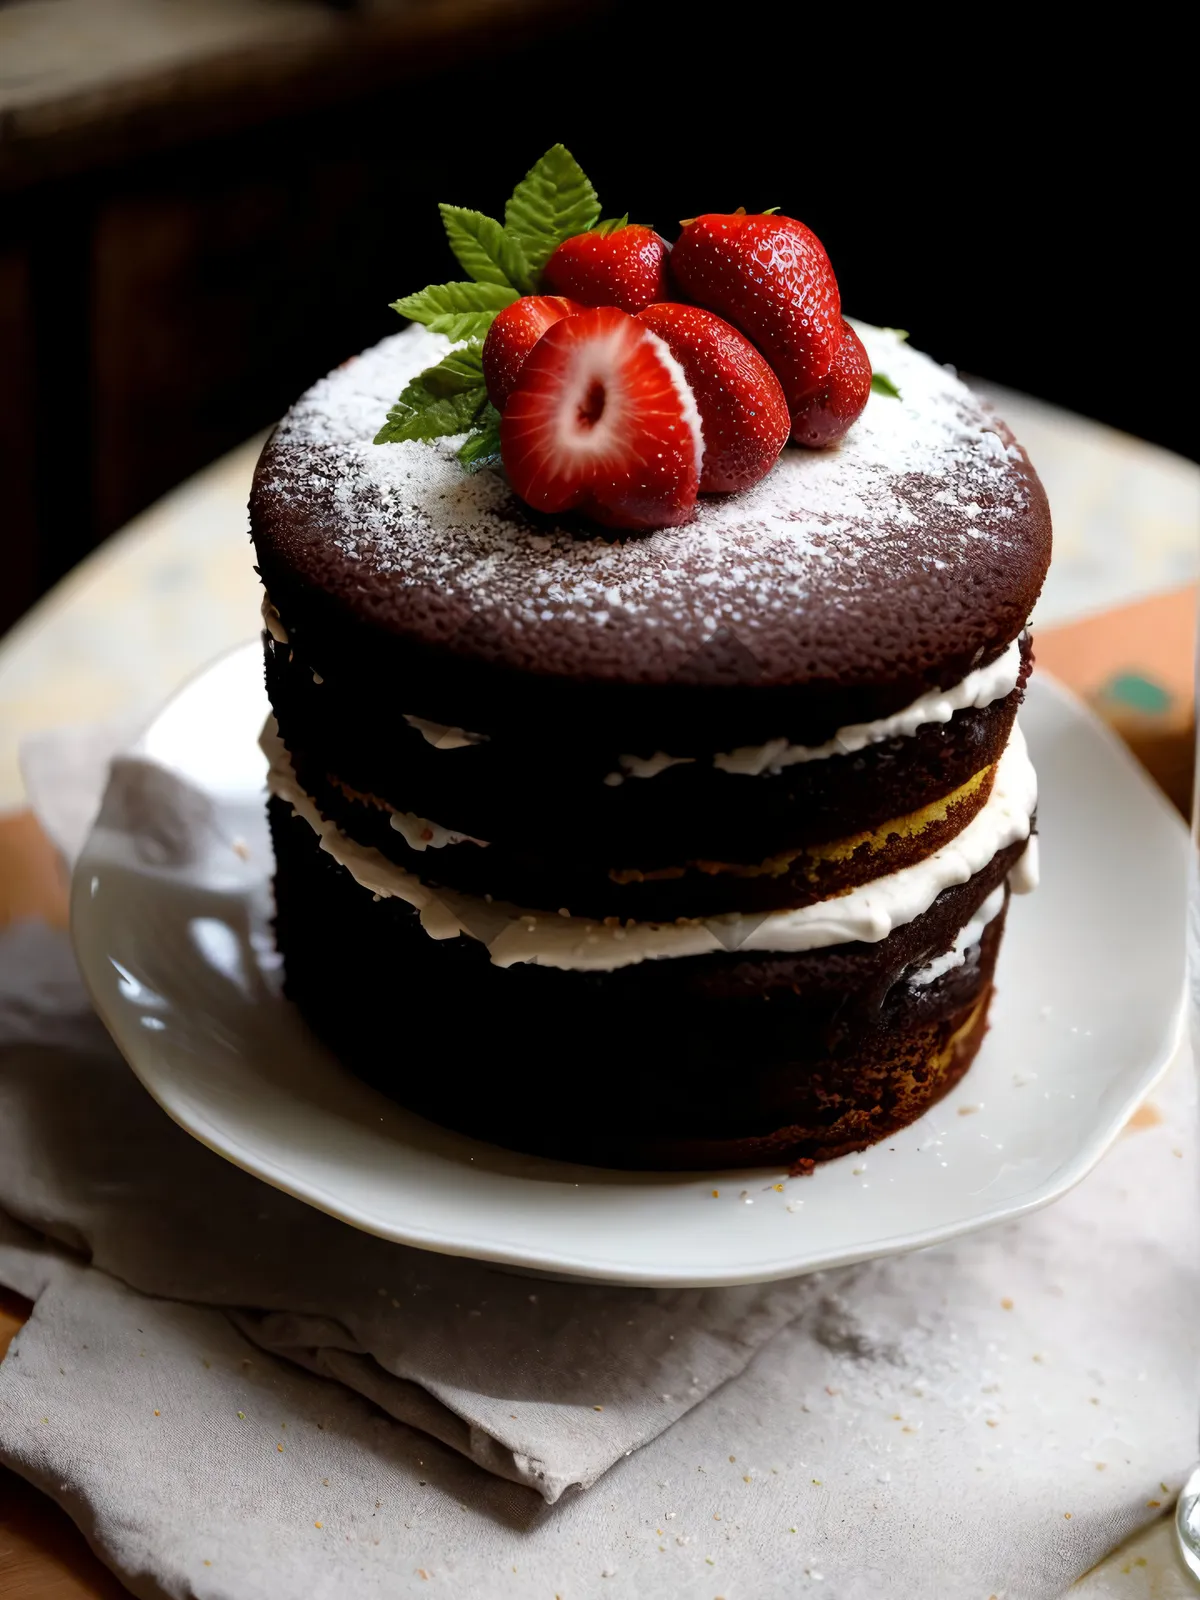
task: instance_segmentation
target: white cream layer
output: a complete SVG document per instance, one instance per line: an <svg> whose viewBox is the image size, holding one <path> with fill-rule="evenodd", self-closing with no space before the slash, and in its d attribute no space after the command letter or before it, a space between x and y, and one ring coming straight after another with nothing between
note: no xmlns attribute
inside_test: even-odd
<svg viewBox="0 0 1200 1600"><path fill-rule="evenodd" d="M717 769L739 775L777 774L789 766L856 752L880 741L914 735L924 724L947 724L960 709L981 709L1009 695L1017 684L1021 667L1020 638L1012 642L993 662L970 673L951 688L930 690L891 716L842 727L826 742L817 746L795 745L783 738L712 755L712 763ZM624 753L618 759L620 770L609 773L603 780L611 786L621 785L627 777L648 779L677 764L695 764L700 757L675 756L659 751L646 758ZM406 713L403 718L434 748L450 750L488 742L489 736L432 721ZM280 643L288 643L288 634L273 603L264 592L262 612L265 627Z"/></svg>
<svg viewBox="0 0 1200 1600"><path fill-rule="evenodd" d="M854 753L870 745L897 737L912 736L925 724L949 722L956 712L970 708L980 709L1008 696L1017 684L1021 666L1020 639L1014 640L994 661L969 673L961 682L947 689L932 689L901 710L885 718L841 727L829 741L817 746L794 745L782 738L760 745L742 747L712 756L712 764L720 770L739 775L777 774L792 765ZM618 784L626 777L651 778L671 765L696 758L674 757L658 752L646 759L624 754L619 759L621 772L607 775L605 783Z"/></svg>
<svg viewBox="0 0 1200 1600"><path fill-rule="evenodd" d="M410 848L422 852L429 848L438 849L462 843L471 843L485 849L489 842L454 831L414 814L392 811L390 818L390 826L402 835Z"/></svg>
<svg viewBox="0 0 1200 1600"><path fill-rule="evenodd" d="M269 595L264 591L260 609L264 627L274 640L285 645L289 643L289 635L281 620L279 612L270 599Z"/></svg>
<svg viewBox="0 0 1200 1600"><path fill-rule="evenodd" d="M318 835L321 844L364 888L382 897L398 897L418 910L424 931L437 940L464 934L484 942L494 963L503 967L525 961L566 970L606 971L650 959L667 959L732 950L798 952L856 941L875 942L924 913L944 889L968 881L1001 850L1029 836L1037 795L1036 776L1018 725L1001 757L988 801L957 836L925 859L826 901L796 909L668 923L630 923L619 927L588 919L534 911L444 889L435 891L375 850L352 841L321 814L296 782L290 761L270 719L261 740L270 765L268 784L272 793L287 801ZM1031 888L1030 873L1017 867L1011 876L1018 893Z"/></svg>
<svg viewBox="0 0 1200 1600"><path fill-rule="evenodd" d="M970 951L978 945L988 925L1000 914L1005 902L1005 887L1002 883L986 898L970 920L960 931L952 947L912 975L907 980L910 986L917 988L927 987L946 973L964 965ZM1027 850L1033 846L1032 839Z"/></svg>
<svg viewBox="0 0 1200 1600"><path fill-rule="evenodd" d="M409 714L404 714L404 720L421 734L425 741L436 748L446 750L473 746L488 741L488 736L468 731L464 729L434 722Z"/></svg>

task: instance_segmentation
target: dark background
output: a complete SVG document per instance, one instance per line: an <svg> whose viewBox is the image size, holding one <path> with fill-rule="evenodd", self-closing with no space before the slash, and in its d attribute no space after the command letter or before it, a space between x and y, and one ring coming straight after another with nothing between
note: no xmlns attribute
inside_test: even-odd
<svg viewBox="0 0 1200 1600"><path fill-rule="evenodd" d="M955 15L890 31L863 12L736 6L720 11L642 3L426 0L408 34L348 8L330 22L336 47L309 61L243 57L174 85L147 105L74 133L0 124L0 477L7 486L0 629L98 541L163 491L270 421L323 370L399 325L387 302L429 281L456 275L434 207L443 198L498 214L512 185L546 146L562 138L594 179L608 215L627 211L673 238L678 219L708 210L780 208L813 226L830 251L850 314L909 329L914 343L966 371L1043 397L1186 454L1196 455L1192 322L1193 137L1182 125L1179 40L1096 36L1062 49L1010 14Z"/></svg>

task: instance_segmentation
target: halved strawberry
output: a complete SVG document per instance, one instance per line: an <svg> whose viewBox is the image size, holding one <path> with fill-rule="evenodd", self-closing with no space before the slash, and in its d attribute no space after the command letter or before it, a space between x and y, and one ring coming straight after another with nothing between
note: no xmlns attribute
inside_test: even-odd
<svg viewBox="0 0 1200 1600"><path fill-rule="evenodd" d="M701 492L730 492L745 489L759 481L772 468L788 438L791 423L783 391L769 364L749 340L723 319L699 307L664 301L639 312L637 319L663 339L680 364L694 394L703 429L704 455L699 487Z"/></svg>
<svg viewBox="0 0 1200 1600"><path fill-rule="evenodd" d="M482 351L482 366L489 399L496 409L502 412L527 356L542 335L553 323L582 309L575 301L557 296L524 296L501 310L496 316L487 334Z"/></svg>
<svg viewBox="0 0 1200 1600"><path fill-rule="evenodd" d="M686 297L722 315L743 331L763 353L779 379L793 417L826 382L842 340L841 300L832 267L820 241L802 222L780 215L706 214L685 226L672 252L672 270Z"/></svg>
<svg viewBox="0 0 1200 1600"><path fill-rule="evenodd" d="M703 450L700 421L694 398L678 363L661 340L629 314L605 306L561 319L544 333L528 357L501 417L501 456L513 489L535 509L551 513L576 509L609 526L641 531L686 522L693 515Z"/></svg>
<svg viewBox="0 0 1200 1600"><path fill-rule="evenodd" d="M842 321L842 341L825 385L799 407L792 417L792 434L797 442L810 448L822 448L840 440L864 409L871 392L872 366L864 346L852 327Z"/></svg>
<svg viewBox="0 0 1200 1600"><path fill-rule="evenodd" d="M615 306L634 314L654 302L672 298L667 266L670 246L648 226L627 225L607 234L589 231L572 237L559 244L546 262L542 276L544 286L555 295L569 296L587 307Z"/></svg>

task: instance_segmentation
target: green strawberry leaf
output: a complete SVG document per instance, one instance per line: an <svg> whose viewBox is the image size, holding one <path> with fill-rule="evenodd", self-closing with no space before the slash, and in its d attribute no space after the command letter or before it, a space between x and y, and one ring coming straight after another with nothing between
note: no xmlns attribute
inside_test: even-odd
<svg viewBox="0 0 1200 1600"><path fill-rule="evenodd" d="M899 342L906 342L909 338L909 331L897 328L885 328L880 331L892 334Z"/></svg>
<svg viewBox="0 0 1200 1600"><path fill-rule="evenodd" d="M482 371L480 344L471 344L448 354L437 366L427 369L409 383L388 413L386 422L375 437L375 444L429 439L466 432L477 425L488 404Z"/></svg>
<svg viewBox="0 0 1200 1600"><path fill-rule="evenodd" d="M457 452L457 458L469 473L500 464L500 413L489 403L483 410L476 424L477 431L473 432Z"/></svg>
<svg viewBox="0 0 1200 1600"><path fill-rule="evenodd" d="M871 380L871 390L875 393L899 400L901 396L901 392L893 382L882 372L874 371Z"/></svg>
<svg viewBox="0 0 1200 1600"><path fill-rule="evenodd" d="M776 205L765 209L759 214L766 216L778 214L780 210L780 206Z"/></svg>
<svg viewBox="0 0 1200 1600"><path fill-rule="evenodd" d="M502 227L500 223L482 213L464 208L442 204L439 208L453 252L468 275L477 282L512 288L521 294L531 292L533 287L530 267L519 239Z"/></svg>
<svg viewBox="0 0 1200 1600"><path fill-rule="evenodd" d="M518 241L531 272L538 273L555 248L567 238L591 230L600 219L601 210L595 189L571 154L560 144L556 144L540 158L516 187L505 208L505 231Z"/></svg>
<svg viewBox="0 0 1200 1600"><path fill-rule="evenodd" d="M629 214L625 213L621 218L600 220L594 228L588 231L593 232L601 236L607 236L629 225Z"/></svg>
<svg viewBox="0 0 1200 1600"><path fill-rule="evenodd" d="M497 312L519 298L516 289L488 282L452 282L431 286L393 302L391 308L400 314L456 341L483 338Z"/></svg>

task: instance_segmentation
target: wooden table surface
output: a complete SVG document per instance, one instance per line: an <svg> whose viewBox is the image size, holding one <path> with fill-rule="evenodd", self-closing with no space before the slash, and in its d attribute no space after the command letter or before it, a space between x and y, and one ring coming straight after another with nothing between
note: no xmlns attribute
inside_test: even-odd
<svg viewBox="0 0 1200 1600"><path fill-rule="evenodd" d="M24 806L16 752L21 739L46 727L147 712L209 659L257 632L259 592L245 535L245 496L259 442L252 441L156 505L75 570L0 645L0 926L33 915L66 926L65 880L54 851ZM1005 395L1002 404L1047 482L1056 521L1056 566L1038 614L1038 659L1098 705L1182 806L1187 793L1192 743L1191 644L1200 549L1200 469L1163 452L1031 400ZM9 1600L116 1600L127 1592L89 1550L81 1534L50 1500L12 1474L0 1471L0 1597ZM1176 1560L1168 1527L1162 1522L1131 1541L1075 1587L1085 1600L1185 1600L1196 1592ZM0 1289L0 1355L18 1331L31 1307Z"/></svg>

